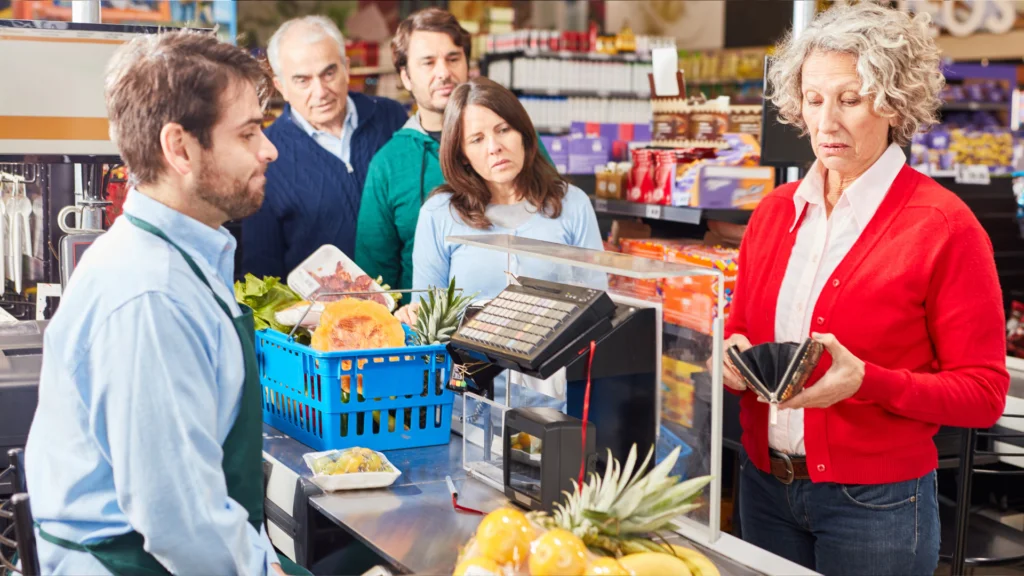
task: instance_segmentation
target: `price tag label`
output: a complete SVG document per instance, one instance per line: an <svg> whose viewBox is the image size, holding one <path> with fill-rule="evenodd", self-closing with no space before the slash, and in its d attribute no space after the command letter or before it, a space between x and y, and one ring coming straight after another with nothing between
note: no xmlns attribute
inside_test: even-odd
<svg viewBox="0 0 1024 576"><path fill-rule="evenodd" d="M658 205L646 205L645 212L645 217L653 219L660 219L662 216L662 206Z"/></svg>
<svg viewBox="0 0 1024 576"><path fill-rule="evenodd" d="M607 211L608 207L608 203L606 199L601 198L597 198L595 201L595 211L603 212Z"/></svg>
<svg viewBox="0 0 1024 576"><path fill-rule="evenodd" d="M990 184L990 175L988 166L974 165L961 165L956 168L955 182L959 184L978 185L986 185Z"/></svg>
<svg viewBox="0 0 1024 576"><path fill-rule="evenodd" d="M308 298L315 291L320 288L320 284L308 271L301 269L297 270L293 281L295 284L294 288L297 293L304 298Z"/></svg>

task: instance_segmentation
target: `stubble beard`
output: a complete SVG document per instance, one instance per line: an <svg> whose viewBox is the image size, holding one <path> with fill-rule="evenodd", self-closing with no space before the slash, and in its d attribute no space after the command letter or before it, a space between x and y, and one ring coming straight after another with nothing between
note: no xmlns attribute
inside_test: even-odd
<svg viewBox="0 0 1024 576"><path fill-rule="evenodd" d="M249 190L249 180L228 177L222 172L218 171L212 159L204 159L194 194L199 199L224 214L228 221L242 219L256 213L262 205L265 194L264 187L265 183L255 190Z"/></svg>

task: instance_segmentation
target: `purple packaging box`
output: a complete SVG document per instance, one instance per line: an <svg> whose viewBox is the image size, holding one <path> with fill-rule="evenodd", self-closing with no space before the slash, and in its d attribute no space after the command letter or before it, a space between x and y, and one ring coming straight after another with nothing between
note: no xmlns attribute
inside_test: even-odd
<svg viewBox="0 0 1024 576"><path fill-rule="evenodd" d="M561 136L541 136L540 138L559 174L567 174L569 162L569 139Z"/></svg>
<svg viewBox="0 0 1024 576"><path fill-rule="evenodd" d="M578 122L571 122L570 127L569 133L570 137L586 137L586 123L576 121Z"/></svg>
<svg viewBox="0 0 1024 576"><path fill-rule="evenodd" d="M766 193L772 190L774 182L774 173L770 167L739 167L709 165L700 165L698 180L698 207L709 209L730 209L741 208L752 209Z"/></svg>
<svg viewBox="0 0 1024 576"><path fill-rule="evenodd" d="M648 122L644 124L634 124L633 135L633 141L638 142L650 142L652 138L651 126Z"/></svg>
<svg viewBox="0 0 1024 576"><path fill-rule="evenodd" d="M610 142L623 139L621 132L620 124L614 123L601 123L599 130L600 136L607 139Z"/></svg>
<svg viewBox="0 0 1024 576"><path fill-rule="evenodd" d="M611 143L607 138L598 137L570 139L568 143L568 174L594 174L596 167L607 164L611 157Z"/></svg>

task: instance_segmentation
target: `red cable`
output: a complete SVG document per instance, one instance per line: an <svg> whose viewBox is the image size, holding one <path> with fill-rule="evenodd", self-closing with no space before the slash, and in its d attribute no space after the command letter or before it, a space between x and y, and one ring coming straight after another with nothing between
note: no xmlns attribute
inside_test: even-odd
<svg viewBox="0 0 1024 576"><path fill-rule="evenodd" d="M583 407L582 430L581 434L582 440L581 459L581 463L579 475L579 485L581 490L583 485L587 458L586 445L587 447L587 427L589 412L591 385L591 378L592 364L596 349L596 342L591 340L587 364L586 379L586 386Z"/></svg>
<svg viewBox="0 0 1024 576"><path fill-rule="evenodd" d="M475 514L480 515L485 515L481 511L459 505L457 501L457 495L452 493L452 502L454 507L456 511L461 511Z"/></svg>

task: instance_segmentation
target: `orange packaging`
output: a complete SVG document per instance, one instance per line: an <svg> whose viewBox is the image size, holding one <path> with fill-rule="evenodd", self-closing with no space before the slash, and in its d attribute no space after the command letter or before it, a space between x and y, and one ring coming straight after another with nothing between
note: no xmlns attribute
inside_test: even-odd
<svg viewBox="0 0 1024 576"><path fill-rule="evenodd" d="M673 279L678 281L671 285L667 284L662 289L663 299L664 321L685 327L704 334L711 334L716 313L716 300L713 277L696 276Z"/></svg>
<svg viewBox="0 0 1024 576"><path fill-rule="evenodd" d="M620 241L621 251L626 254L657 260L664 260L666 251L672 248L684 245L692 240L673 239L625 238ZM645 299L656 298L660 295L660 281L655 279L640 279L628 278L619 276L617 280L617 287L620 292Z"/></svg>
<svg viewBox="0 0 1024 576"><path fill-rule="evenodd" d="M623 238L620 243L622 252L628 254L658 260L665 260L666 253L670 250L686 246L692 245L698 240L686 239L631 238Z"/></svg>
<svg viewBox="0 0 1024 576"><path fill-rule="evenodd" d="M690 276L667 279L663 287L665 321L708 334L712 332L714 319L717 313L718 283L713 276ZM666 261L686 264L720 270L724 276L725 315L728 315L732 295L735 289L738 250L728 248L697 245L687 245L669 248L664 257Z"/></svg>
<svg viewBox="0 0 1024 576"><path fill-rule="evenodd" d="M692 375L705 371L702 367L664 355L662 355L662 418L688 428L692 427L693 423L694 383Z"/></svg>

